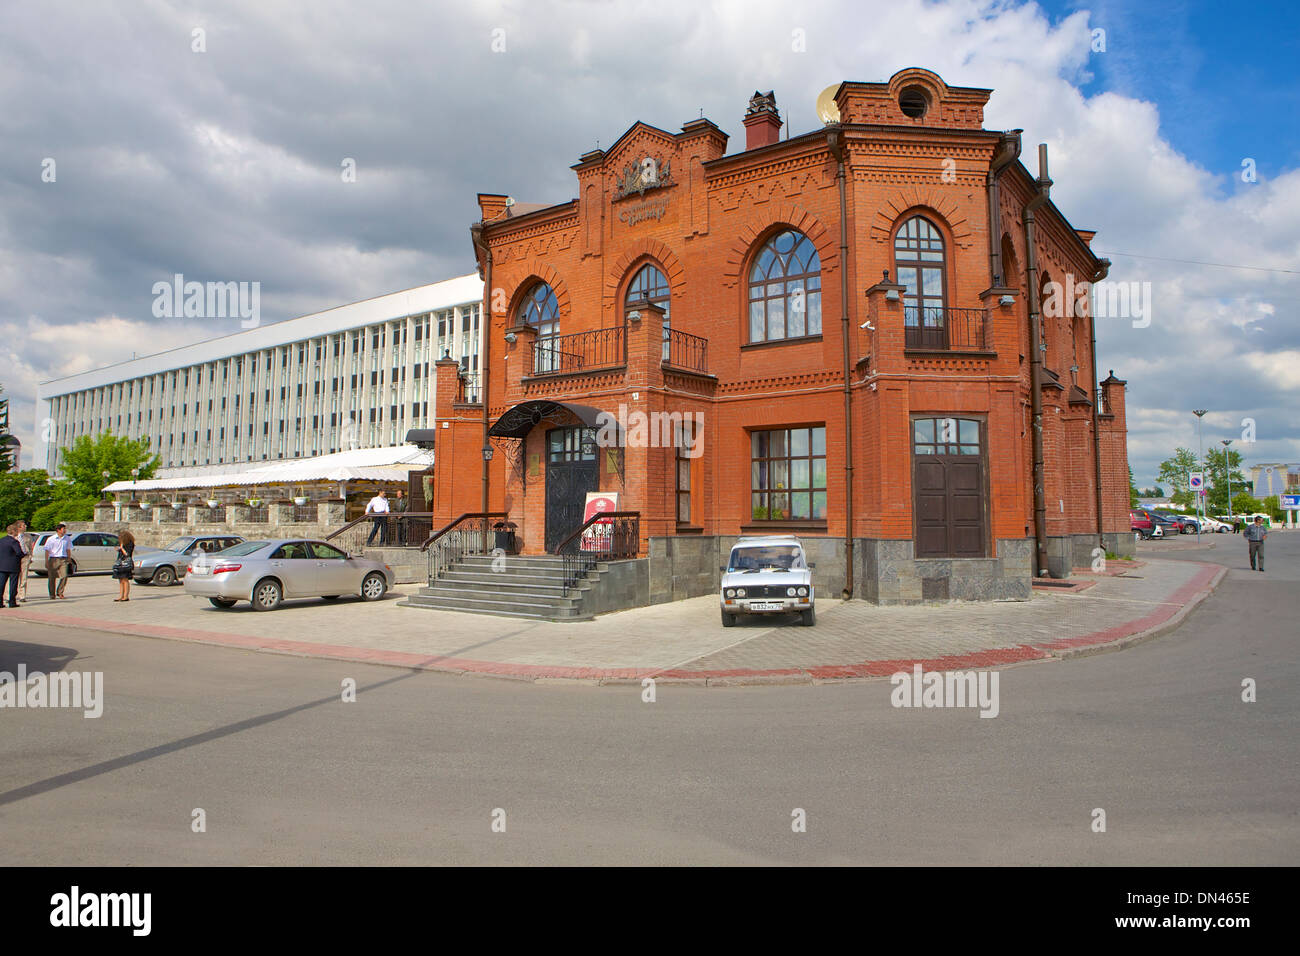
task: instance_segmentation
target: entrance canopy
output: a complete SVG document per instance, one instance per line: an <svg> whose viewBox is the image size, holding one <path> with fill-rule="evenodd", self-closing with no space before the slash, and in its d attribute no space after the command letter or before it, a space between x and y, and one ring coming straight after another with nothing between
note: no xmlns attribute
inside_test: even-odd
<svg viewBox="0 0 1300 956"><path fill-rule="evenodd" d="M530 400L512 407L502 414L489 430L489 436L499 438L524 438L533 427L544 422L555 425L568 424L568 415L574 416L581 424L593 427L600 427L602 410L590 406L546 400Z"/></svg>

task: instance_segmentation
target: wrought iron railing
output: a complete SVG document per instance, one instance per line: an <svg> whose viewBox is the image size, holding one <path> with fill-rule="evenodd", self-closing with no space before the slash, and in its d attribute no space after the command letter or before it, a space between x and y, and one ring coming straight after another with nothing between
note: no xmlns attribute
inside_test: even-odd
<svg viewBox="0 0 1300 956"><path fill-rule="evenodd" d="M967 351L986 351L990 349L988 313L985 309L956 308L904 305L905 348L913 349Z"/></svg>
<svg viewBox="0 0 1300 956"><path fill-rule="evenodd" d="M201 521L210 522L222 522L226 521L225 506L221 506L214 508L209 508L205 507L198 510L197 518Z"/></svg>
<svg viewBox="0 0 1300 956"><path fill-rule="evenodd" d="M1096 390L1096 399L1095 406L1097 414L1108 414L1105 405L1105 392L1103 388L1098 387Z"/></svg>
<svg viewBox="0 0 1300 956"><path fill-rule="evenodd" d="M269 509L265 506L260 507L250 507L248 513L247 521L250 523L269 523Z"/></svg>
<svg viewBox="0 0 1300 956"><path fill-rule="evenodd" d="M669 365L691 371L706 372L708 368L707 355L708 339L674 329L668 329L666 333L664 362Z"/></svg>
<svg viewBox="0 0 1300 956"><path fill-rule="evenodd" d="M555 552L564 559L563 592L565 596L598 562L634 558L639 554L639 512L603 512L589 519L556 547Z"/></svg>
<svg viewBox="0 0 1300 956"><path fill-rule="evenodd" d="M533 376L573 374L586 371L620 367L626 364L626 327L622 325L570 334L540 338L534 344Z"/></svg>
<svg viewBox="0 0 1300 956"><path fill-rule="evenodd" d="M293 507L293 518L294 522L303 523L316 523L318 512L316 504L299 505L295 504Z"/></svg>
<svg viewBox="0 0 1300 956"><path fill-rule="evenodd" d="M160 508L159 522L184 522L186 519L186 512L184 508L174 508L168 505Z"/></svg>
<svg viewBox="0 0 1300 956"><path fill-rule="evenodd" d="M326 536L326 540L349 553L360 553L368 547L408 548L421 548L431 532L433 517L432 512L413 512L395 513L391 512L383 515L363 515L348 522L340 528Z"/></svg>
<svg viewBox="0 0 1300 956"><path fill-rule="evenodd" d="M479 373L462 370L458 376L458 383L457 402L473 404L480 402L479 393Z"/></svg>
<svg viewBox="0 0 1300 956"><path fill-rule="evenodd" d="M509 546L512 530L506 512L478 512L463 514L427 537L419 547L428 554L428 580L431 584L453 566L467 556L491 554L498 545L509 554L514 548Z"/></svg>

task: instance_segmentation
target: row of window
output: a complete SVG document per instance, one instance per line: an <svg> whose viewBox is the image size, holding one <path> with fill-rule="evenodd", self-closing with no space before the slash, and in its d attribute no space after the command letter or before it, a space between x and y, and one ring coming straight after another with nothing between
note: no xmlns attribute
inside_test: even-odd
<svg viewBox="0 0 1300 956"><path fill-rule="evenodd" d="M811 240L799 230L787 229L768 238L756 252L748 272L748 344L819 336L822 332L821 268L819 256ZM919 214L904 221L896 233L894 250L897 281L904 286L905 323L912 326L942 326L946 304L946 252L942 234L934 223ZM536 327L539 341L561 335L561 318L555 291L544 281L530 286L516 310L515 324ZM658 263L645 263L631 276L625 295L625 308L630 310L639 302L648 301L664 309L665 338L671 325L671 288ZM556 351L543 345L541 351L552 353Z"/></svg>

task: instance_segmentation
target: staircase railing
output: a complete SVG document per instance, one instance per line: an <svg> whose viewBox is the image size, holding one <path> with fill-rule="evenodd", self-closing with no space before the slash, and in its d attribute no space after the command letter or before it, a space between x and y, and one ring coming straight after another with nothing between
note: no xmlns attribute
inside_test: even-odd
<svg viewBox="0 0 1300 956"><path fill-rule="evenodd" d="M432 512L413 512L391 513L382 515L365 515L348 522L340 528L326 536L325 540L350 553L359 553L367 547L376 546L413 549L420 547L432 530ZM376 518L381 519L379 530L374 529ZM374 540L370 540L373 532Z"/></svg>
<svg viewBox="0 0 1300 956"><path fill-rule="evenodd" d="M497 525L508 523L508 515L504 512L477 512L463 514L429 536L419 548L428 554L428 579L430 583L445 574L448 569L467 555L481 555L491 553L496 546ZM501 530L502 535L507 535L509 531Z"/></svg>
<svg viewBox="0 0 1300 956"><path fill-rule="evenodd" d="M582 577L603 561L635 558L639 552L639 512L602 512L587 520L557 546L554 553L562 557L564 572L562 593L566 596Z"/></svg>

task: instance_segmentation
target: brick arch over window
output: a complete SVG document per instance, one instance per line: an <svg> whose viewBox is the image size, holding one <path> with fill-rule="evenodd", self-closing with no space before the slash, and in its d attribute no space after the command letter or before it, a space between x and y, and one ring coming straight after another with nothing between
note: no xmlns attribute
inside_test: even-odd
<svg viewBox="0 0 1300 956"><path fill-rule="evenodd" d="M766 218L753 218L738 229L725 258L721 275L724 288L747 290L747 271L751 258L771 236L786 229L793 229L804 234L813 244L817 251L823 276L833 275L839 264L836 237L812 214L792 204L785 204L774 207ZM823 289L829 285L823 278ZM740 307L747 309L747 302Z"/></svg>
<svg viewBox="0 0 1300 956"><path fill-rule="evenodd" d="M878 208L870 227L871 236L876 242L890 243L898 225L915 215L922 215L932 220L954 247L969 248L974 244L974 231L969 221L956 202L937 190L915 187L898 191Z"/></svg>
<svg viewBox="0 0 1300 956"><path fill-rule="evenodd" d="M571 298L566 284L554 268L544 263L534 263L532 272L515 286L505 316L507 327L513 325L520 305L536 283L543 282L550 286L555 295L560 318L562 322L570 313Z"/></svg>
<svg viewBox="0 0 1300 956"><path fill-rule="evenodd" d="M608 271L605 281L603 310L606 315L615 315L621 322L622 304L619 296L620 290L631 278L634 272L647 262L651 261L659 267L667 279L674 296L681 294L685 283L685 274L681 262L668 246L656 239L644 239L629 246Z"/></svg>

